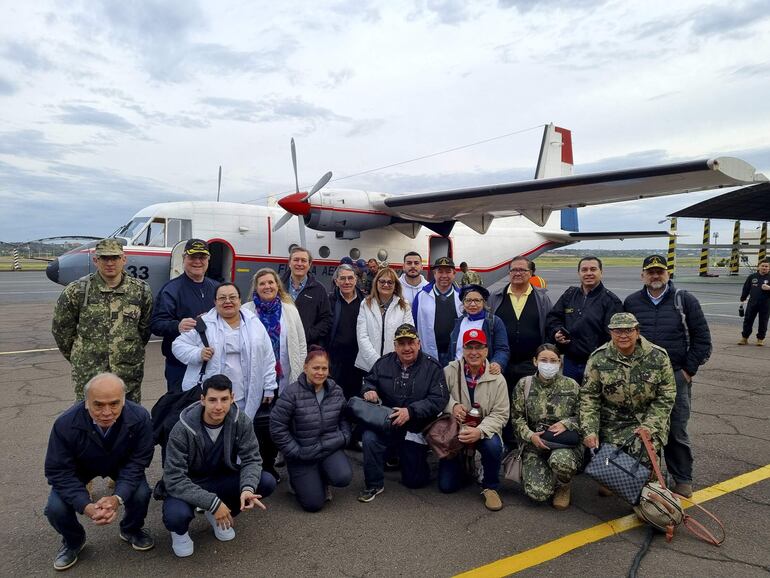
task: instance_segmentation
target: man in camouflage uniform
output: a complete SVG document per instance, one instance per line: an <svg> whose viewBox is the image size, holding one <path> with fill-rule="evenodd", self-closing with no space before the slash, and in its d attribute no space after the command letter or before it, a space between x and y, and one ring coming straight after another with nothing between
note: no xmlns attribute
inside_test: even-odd
<svg viewBox="0 0 770 578"><path fill-rule="evenodd" d="M642 457L643 462L649 463L640 438L634 435L642 429L647 429L657 452L667 442L669 427L669 419L676 397L676 385L674 373L668 355L664 349L651 343L640 334L638 321L632 313L615 313L608 324L612 340L592 353L587 363L584 383L580 391L580 421L586 447L597 448L600 440L619 446L633 437L633 443L625 449L629 454Z"/></svg>
<svg viewBox="0 0 770 578"><path fill-rule="evenodd" d="M524 446L522 458L522 483L525 494L535 501L543 502L554 496L553 506L557 509L566 509L569 504L569 486L572 479L582 465L584 447L549 449L540 438L543 432L558 423L565 427L556 426L560 432L567 430L579 432L579 385L574 380L559 373L551 379L546 379L539 373L520 379L515 388L512 401L511 421ZM539 353L552 355L552 362L559 363L559 356L555 346ZM527 380L531 380L531 386L525 402L525 387Z"/></svg>
<svg viewBox="0 0 770 578"><path fill-rule="evenodd" d="M476 272L469 269L466 262L462 262L460 265L460 269L462 273L459 285L462 287L473 284L483 286L483 282L480 275Z"/></svg>
<svg viewBox="0 0 770 578"><path fill-rule="evenodd" d="M77 400L84 400L84 386L94 375L105 372L114 373L125 381L127 398L137 403L141 402L141 386L144 369L145 348L150 336L150 321L152 310L152 291L147 283L129 276L123 271L126 259L119 240L108 238L97 242L93 259L97 271L69 284L60 295L54 312L52 332L59 349L72 366L72 379Z"/></svg>

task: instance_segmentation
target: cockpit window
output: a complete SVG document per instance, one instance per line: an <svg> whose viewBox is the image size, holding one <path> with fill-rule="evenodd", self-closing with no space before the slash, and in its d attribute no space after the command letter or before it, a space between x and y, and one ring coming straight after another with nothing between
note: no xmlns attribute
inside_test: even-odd
<svg viewBox="0 0 770 578"><path fill-rule="evenodd" d="M137 232L142 228L149 219L148 217L141 217L133 219L115 232L112 236L117 237L122 237L132 239Z"/></svg>
<svg viewBox="0 0 770 578"><path fill-rule="evenodd" d="M156 247L166 247L166 242L165 236L166 230L166 223L165 219L156 219L150 224L147 229L146 245Z"/></svg>

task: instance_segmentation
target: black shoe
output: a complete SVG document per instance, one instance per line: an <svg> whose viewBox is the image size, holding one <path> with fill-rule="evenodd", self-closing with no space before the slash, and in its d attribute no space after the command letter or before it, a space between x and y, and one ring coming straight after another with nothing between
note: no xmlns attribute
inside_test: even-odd
<svg viewBox="0 0 770 578"><path fill-rule="evenodd" d="M384 490L384 486L379 488L366 488L358 497L358 501L367 503L373 501L377 495L381 494Z"/></svg>
<svg viewBox="0 0 770 578"><path fill-rule="evenodd" d="M121 530L119 535L121 539L131 544L133 549L139 551L144 551L152 549L155 546L154 541L149 531L145 528L133 533L129 533Z"/></svg>
<svg viewBox="0 0 770 578"><path fill-rule="evenodd" d="M79 554L82 550L85 544L85 540L78 548L70 548L64 543L58 552L54 562L54 570L61 571L68 569L77 563Z"/></svg>

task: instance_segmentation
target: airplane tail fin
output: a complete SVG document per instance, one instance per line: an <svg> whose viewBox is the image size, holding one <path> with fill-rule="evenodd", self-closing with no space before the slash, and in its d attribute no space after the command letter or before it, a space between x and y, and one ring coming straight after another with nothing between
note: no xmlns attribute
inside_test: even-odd
<svg viewBox="0 0 770 578"><path fill-rule="evenodd" d="M571 131L554 125L551 123L545 126L541 147L535 174L535 178L539 179L568 176L573 175L573 156ZM567 231L579 231L577 208L567 208L561 210L561 229Z"/></svg>

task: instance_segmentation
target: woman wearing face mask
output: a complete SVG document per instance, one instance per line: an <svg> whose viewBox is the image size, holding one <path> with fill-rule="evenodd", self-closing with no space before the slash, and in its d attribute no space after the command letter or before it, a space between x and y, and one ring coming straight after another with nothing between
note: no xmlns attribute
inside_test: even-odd
<svg viewBox="0 0 770 578"><path fill-rule="evenodd" d="M579 427L579 383L562 374L560 357L556 345L545 343L538 348L533 362L537 369L536 375L520 379L514 390L511 411L511 421L524 445L522 460L522 483L525 494L537 502L544 502L553 496L553 507L561 511L569 506L571 480L582 464L583 450L578 433ZM525 401L526 383L531 384Z"/></svg>

